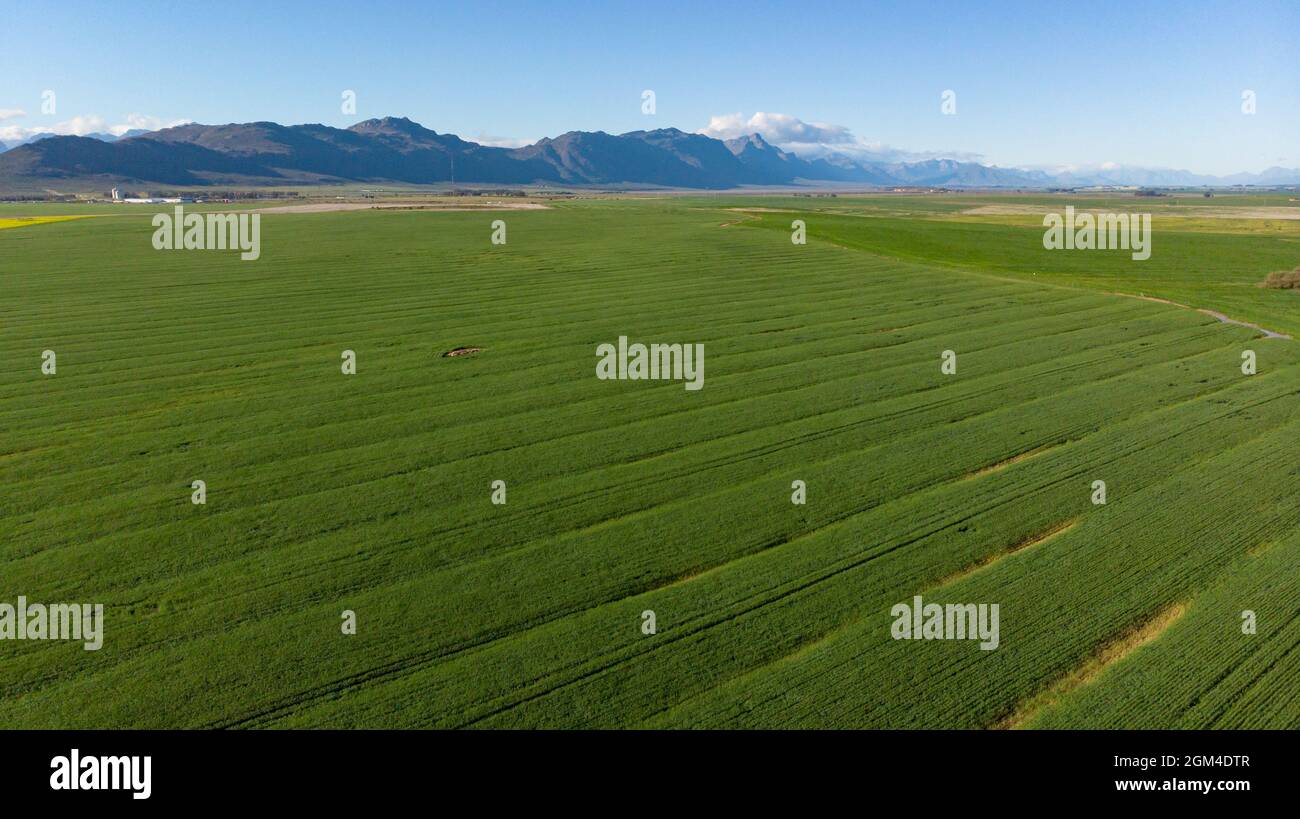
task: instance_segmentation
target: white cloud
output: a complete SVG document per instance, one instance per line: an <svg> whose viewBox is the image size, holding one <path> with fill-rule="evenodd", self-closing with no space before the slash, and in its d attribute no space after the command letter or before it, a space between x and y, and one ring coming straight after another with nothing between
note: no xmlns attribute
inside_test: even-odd
<svg viewBox="0 0 1300 819"><path fill-rule="evenodd" d="M128 113L125 123L110 126L107 131L119 137L127 131L136 129L152 131L188 124L193 120L183 119L165 121L157 117L135 113Z"/></svg>
<svg viewBox="0 0 1300 819"><path fill-rule="evenodd" d="M101 132L108 128L105 119L98 115L79 115L60 123L48 129L51 132L62 135L72 135L83 136L90 133Z"/></svg>
<svg viewBox="0 0 1300 819"><path fill-rule="evenodd" d="M530 140L517 138L494 136L480 132L480 133L470 138L471 141L481 145L492 147L515 148L524 147L532 144L537 140Z"/></svg>
<svg viewBox="0 0 1300 819"><path fill-rule="evenodd" d="M21 109L8 109L0 108L0 121L20 117L26 116L26 112Z"/></svg>
<svg viewBox="0 0 1300 819"><path fill-rule="evenodd" d="M1127 170L1125 167L1114 161L1105 161L1098 163L1093 162L1084 163L1031 164L1020 167L1025 170L1040 171L1054 175L1062 174L1075 175L1092 175L1108 171Z"/></svg>
<svg viewBox="0 0 1300 819"><path fill-rule="evenodd" d="M871 142L857 136L848 127L822 122L807 122L789 114L758 112L746 119L742 113L716 115L711 117L708 125L697 133L720 139L728 139L758 133L769 143L806 159L839 154L866 161L883 162L914 161L939 158L957 159L963 161L982 161L981 155L968 152L940 151L905 151L877 142Z"/></svg>
<svg viewBox="0 0 1300 819"><path fill-rule="evenodd" d="M20 142L38 134L72 135L83 136L94 133L107 133L119 136L133 129L156 130L188 123L191 120L174 120L166 122L157 117L134 113L125 115L125 122L111 125L101 116L96 114L77 116L53 125L28 127L20 126L10 126L0 127L0 141L11 142Z"/></svg>
<svg viewBox="0 0 1300 819"><path fill-rule="evenodd" d="M718 139L729 139L758 132L769 142L776 144L792 143L811 144L852 144L856 140L848 128L827 123L809 123L790 115L777 113L757 112L747 120L739 113L711 117L708 125L699 132Z"/></svg>

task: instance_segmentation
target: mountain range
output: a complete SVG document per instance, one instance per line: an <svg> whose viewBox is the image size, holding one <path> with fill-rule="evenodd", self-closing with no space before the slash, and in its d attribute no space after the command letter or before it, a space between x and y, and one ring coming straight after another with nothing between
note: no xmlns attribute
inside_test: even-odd
<svg viewBox="0 0 1300 819"><path fill-rule="evenodd" d="M0 188L23 184L48 188L80 183L186 187L214 185L285 185L363 183L631 186L708 189L834 183L873 187L1036 188L1118 185L1169 186L1239 184L1275 185L1300 183L1300 170L1272 168L1260 174L1220 178L1175 171L1125 168L1065 173L999 167L948 159L901 162L864 161L839 153L808 160L775 146L756 133L725 141L672 128L619 133L573 131L520 148L491 147L436 132L403 117L366 120L344 129L315 124L285 126L270 122L218 125L187 124L152 132L79 136L37 135L0 153Z"/></svg>

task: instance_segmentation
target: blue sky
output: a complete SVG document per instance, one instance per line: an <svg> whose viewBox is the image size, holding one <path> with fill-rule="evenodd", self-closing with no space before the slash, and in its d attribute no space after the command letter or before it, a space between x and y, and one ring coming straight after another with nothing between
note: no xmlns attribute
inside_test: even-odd
<svg viewBox="0 0 1300 819"><path fill-rule="evenodd" d="M919 157L935 152L1012 166L1142 165L1221 174L1300 164L1300 4L1292 2L1013 3L617 2L298 2L163 3L0 0L0 140L36 130L79 132L190 120L208 123L262 120L344 126L372 116L405 115L433 129L466 137L531 140L575 129L617 132L652 127L705 128L725 137L751 122L766 128L786 145L829 141L850 150ZM357 92L357 115L341 113L341 93ZM941 93L955 91L956 116L941 113ZM56 113L41 114L42 91L55 90ZM654 115L640 112L645 88L657 94ZM1255 93L1256 114L1242 114L1242 93Z"/></svg>

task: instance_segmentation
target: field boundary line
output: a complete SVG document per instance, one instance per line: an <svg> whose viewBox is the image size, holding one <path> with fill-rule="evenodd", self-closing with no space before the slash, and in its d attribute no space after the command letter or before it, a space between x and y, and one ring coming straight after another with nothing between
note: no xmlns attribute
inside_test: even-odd
<svg viewBox="0 0 1300 819"><path fill-rule="evenodd" d="M1230 324L1256 330L1264 334L1268 338L1278 338L1288 340L1293 340L1292 336L1277 331L1273 331L1256 324L1232 318L1221 312L1206 308L1195 307L1160 297L1114 291L1108 291L1111 295L1115 295L1174 306L1198 312L1212 317L1223 323Z"/></svg>

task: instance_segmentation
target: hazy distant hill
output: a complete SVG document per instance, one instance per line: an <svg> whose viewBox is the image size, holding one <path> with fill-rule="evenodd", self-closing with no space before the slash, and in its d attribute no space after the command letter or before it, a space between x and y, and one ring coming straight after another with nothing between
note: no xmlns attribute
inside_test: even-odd
<svg viewBox="0 0 1300 819"><path fill-rule="evenodd" d="M1275 167L1260 175L1241 174L1224 182L1179 171L1116 169L1088 174L1053 174L943 159L887 163L863 161L839 154L806 160L769 143L759 133L727 141L669 128L620 134L573 131L520 148L488 147L436 132L404 118L369 119L344 130L317 124L286 126L271 122L218 125L187 124L154 132L129 132L118 138L102 133L84 137L38 134L0 154L0 187L19 185L46 187L78 181L195 186L214 184L303 184L347 182L632 185L714 189L826 182L876 186L917 186L1025 188L1105 184L1171 185L1222 184L1287 184L1300 181L1300 172Z"/></svg>

